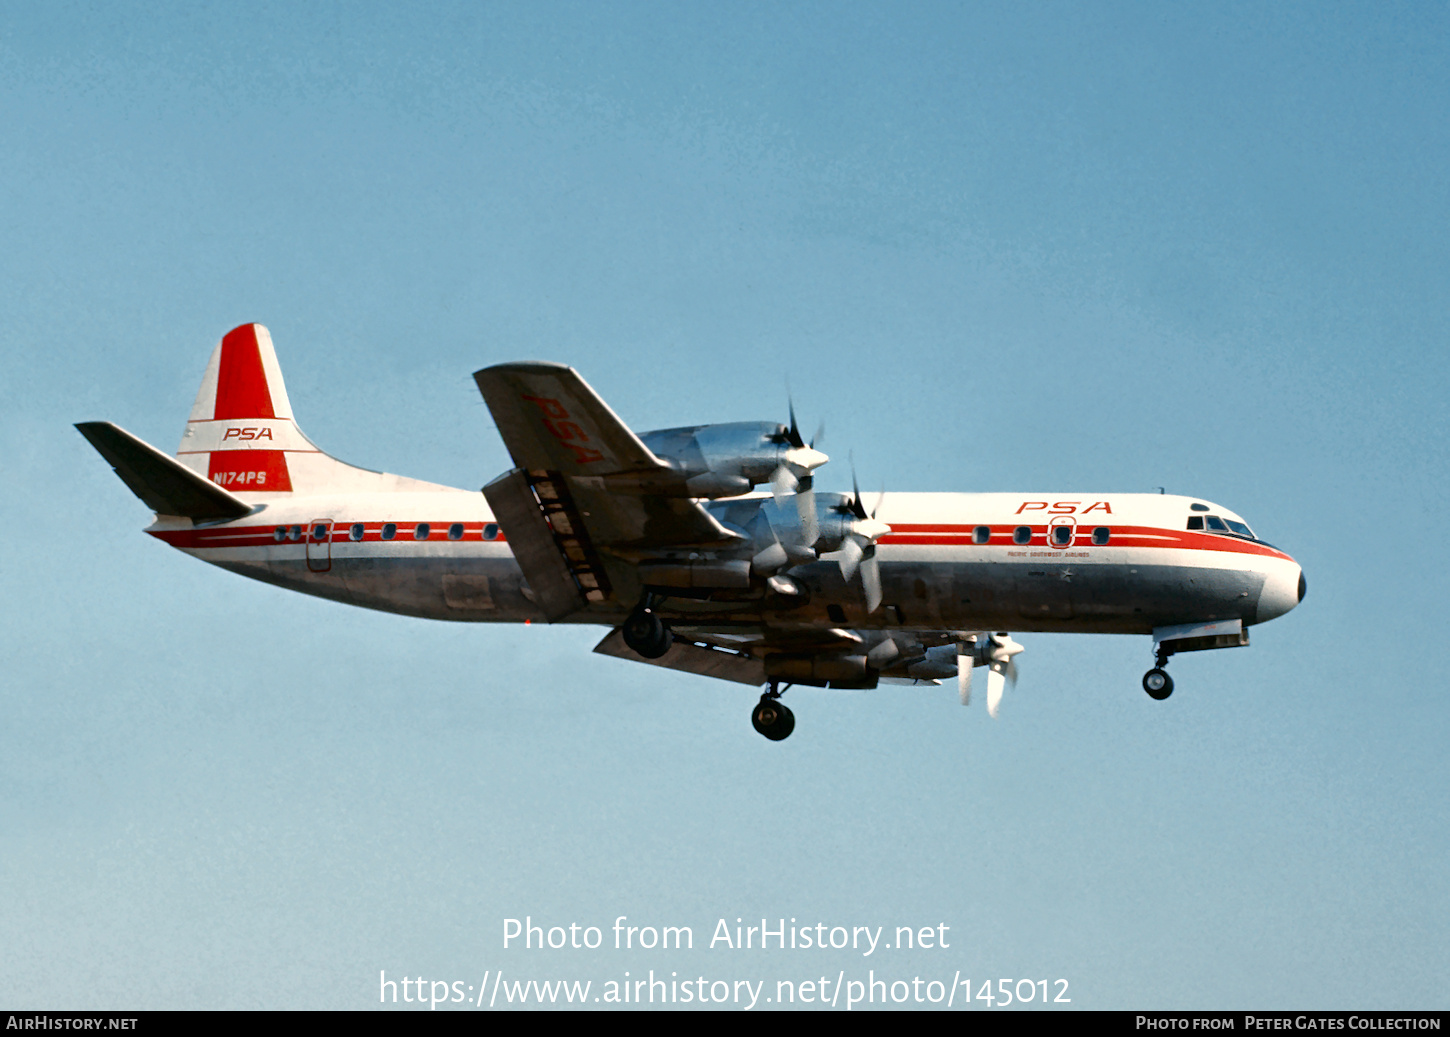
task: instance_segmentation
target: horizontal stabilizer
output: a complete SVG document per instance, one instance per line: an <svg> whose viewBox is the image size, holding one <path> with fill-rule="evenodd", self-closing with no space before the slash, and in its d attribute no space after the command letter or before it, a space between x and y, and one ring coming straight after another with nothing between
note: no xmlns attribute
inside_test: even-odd
<svg viewBox="0 0 1450 1037"><path fill-rule="evenodd" d="M84 422L75 426L114 469L123 482L149 507L158 514L187 517L196 522L234 519L251 513L254 507L179 462L112 423L106 422Z"/></svg>

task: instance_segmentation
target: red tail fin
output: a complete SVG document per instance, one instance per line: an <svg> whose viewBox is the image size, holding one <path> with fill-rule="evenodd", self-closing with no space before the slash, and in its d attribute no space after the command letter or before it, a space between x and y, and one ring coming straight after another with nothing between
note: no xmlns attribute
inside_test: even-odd
<svg viewBox="0 0 1450 1037"><path fill-rule="evenodd" d="M317 493L438 489L435 485L349 466L321 452L297 427L269 332L260 324L245 324L227 333L212 354L176 457L187 467L235 494Z"/></svg>

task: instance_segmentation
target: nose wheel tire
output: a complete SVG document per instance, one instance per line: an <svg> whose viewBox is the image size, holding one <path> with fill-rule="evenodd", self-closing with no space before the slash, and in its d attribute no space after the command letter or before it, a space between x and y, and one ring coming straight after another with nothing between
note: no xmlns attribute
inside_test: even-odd
<svg viewBox="0 0 1450 1037"><path fill-rule="evenodd" d="M652 612L646 609L636 609L626 619L621 629L622 638L628 646L642 657L651 659L660 658L669 650L673 642L673 634L669 627Z"/></svg>
<svg viewBox="0 0 1450 1037"><path fill-rule="evenodd" d="M1173 681L1166 671L1161 668L1155 667L1144 675L1142 683L1144 689L1150 697L1156 700L1165 700L1171 695L1174 689Z"/></svg>
<svg viewBox="0 0 1450 1037"><path fill-rule="evenodd" d="M756 731L772 741L779 741L785 739L793 732L795 721L792 711L776 699L764 695L752 712L752 723Z"/></svg>

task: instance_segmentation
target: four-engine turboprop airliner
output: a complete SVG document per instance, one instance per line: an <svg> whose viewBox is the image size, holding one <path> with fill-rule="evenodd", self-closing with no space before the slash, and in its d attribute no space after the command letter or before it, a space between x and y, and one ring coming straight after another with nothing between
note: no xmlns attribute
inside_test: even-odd
<svg viewBox="0 0 1450 1037"><path fill-rule="evenodd" d="M595 652L765 688L751 718L757 731L775 741L790 735L795 718L779 697L792 684L861 689L886 681L932 684L956 676L962 704L970 702L972 669L986 667L988 711L995 717L1022 647L1005 630L1152 635L1155 660L1142 685L1157 700L1173 692L1165 666L1175 653L1247 645L1249 627L1289 612L1305 595L1304 575L1292 557L1259 539L1240 515L1207 500L1162 494L1084 493L888 493L869 509L860 494L817 492L812 475L828 458L802 437L795 421L707 425L634 434L569 366L539 362L502 364L474 374L515 465L477 493L353 467L324 454L298 430L267 329L248 323L226 334L213 354L174 458L107 422L76 426L156 516L146 532L188 554L246 576L341 602L419 617L480 622L567 622L609 627Z"/></svg>

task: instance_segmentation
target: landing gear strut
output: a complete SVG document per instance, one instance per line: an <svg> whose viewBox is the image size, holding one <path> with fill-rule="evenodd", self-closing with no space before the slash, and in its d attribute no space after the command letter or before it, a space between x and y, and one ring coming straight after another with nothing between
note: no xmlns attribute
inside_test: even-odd
<svg viewBox="0 0 1450 1037"><path fill-rule="evenodd" d="M622 638L628 646L642 657L650 659L660 658L667 653L673 642L672 630L650 609L650 600L647 596L627 617L621 629Z"/></svg>
<svg viewBox="0 0 1450 1037"><path fill-rule="evenodd" d="M1167 664L1170 653L1160 643L1157 648L1155 659L1156 666L1145 673L1142 683L1144 689L1150 697L1159 701L1167 699L1172 693L1174 689L1174 684L1171 678L1164 668Z"/></svg>
<svg viewBox="0 0 1450 1037"><path fill-rule="evenodd" d="M752 723L756 731L772 741L785 740L793 731L795 723L793 712L779 701L781 693L776 682L772 681L752 713Z"/></svg>

